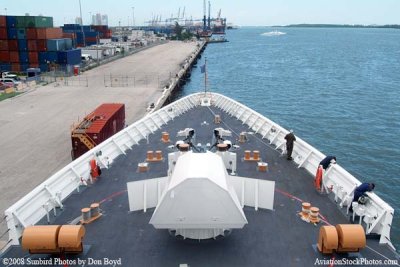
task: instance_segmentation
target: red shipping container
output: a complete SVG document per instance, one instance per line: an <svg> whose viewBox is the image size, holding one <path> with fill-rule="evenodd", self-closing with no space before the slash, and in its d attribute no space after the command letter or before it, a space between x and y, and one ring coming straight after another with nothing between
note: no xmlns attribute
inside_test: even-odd
<svg viewBox="0 0 400 267"><path fill-rule="evenodd" d="M63 34L62 29L60 28L37 28L36 31L37 35L37 39L58 39L62 38Z"/></svg>
<svg viewBox="0 0 400 267"><path fill-rule="evenodd" d="M13 63L19 63L19 52L17 51L11 51L9 52L10 56L10 62Z"/></svg>
<svg viewBox="0 0 400 267"><path fill-rule="evenodd" d="M7 28L3 27L0 27L0 39L4 40L8 39L7 32Z"/></svg>
<svg viewBox="0 0 400 267"><path fill-rule="evenodd" d="M103 104L96 108L97 109L87 116L73 132L74 135L75 130L84 130L87 136L96 143L94 144L97 145L101 143L124 128L125 126L125 105L116 103L106 103L108 104ZM82 143L78 137L72 137L72 152L74 159L85 153L88 149L85 144Z"/></svg>
<svg viewBox="0 0 400 267"><path fill-rule="evenodd" d="M47 50L47 40L37 40L37 51L42 52L48 51Z"/></svg>
<svg viewBox="0 0 400 267"><path fill-rule="evenodd" d="M6 63L10 62L10 58L9 55L10 55L8 51L0 51L0 62L2 62Z"/></svg>
<svg viewBox="0 0 400 267"><path fill-rule="evenodd" d="M6 51L10 50L8 48L8 41L6 40L0 40L0 51Z"/></svg>
<svg viewBox="0 0 400 267"><path fill-rule="evenodd" d="M39 62L38 53L39 52L29 52L28 54L29 62L32 63L37 63Z"/></svg>
<svg viewBox="0 0 400 267"><path fill-rule="evenodd" d="M29 40L35 40L37 39L37 35L36 28L27 28L26 31L26 38Z"/></svg>
<svg viewBox="0 0 400 267"><path fill-rule="evenodd" d="M28 51L37 51L37 41L35 40L29 40L27 41Z"/></svg>
<svg viewBox="0 0 400 267"><path fill-rule="evenodd" d="M16 72L20 72L21 71L21 67L20 64L11 64L11 71Z"/></svg>
<svg viewBox="0 0 400 267"><path fill-rule="evenodd" d="M30 63L29 66L31 68L38 68L39 66L39 64L37 63Z"/></svg>
<svg viewBox="0 0 400 267"><path fill-rule="evenodd" d="M8 40L8 47L9 51L18 51L18 40Z"/></svg>
<svg viewBox="0 0 400 267"><path fill-rule="evenodd" d="M7 27L6 22L6 17L4 16L0 16L0 27Z"/></svg>

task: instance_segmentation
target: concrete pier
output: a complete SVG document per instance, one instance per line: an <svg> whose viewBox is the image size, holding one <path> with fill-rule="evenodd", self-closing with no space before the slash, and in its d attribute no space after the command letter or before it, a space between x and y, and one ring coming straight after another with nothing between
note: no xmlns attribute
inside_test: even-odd
<svg viewBox="0 0 400 267"><path fill-rule="evenodd" d="M102 103L109 102L125 103L126 109L126 123L131 123L145 115L147 107L154 102L156 109L162 106L168 96L176 87L178 82L188 71L204 44L200 45L196 42L178 42L172 41L101 66L86 72L79 76L68 80L68 84L61 81L38 88L21 96L0 102L0 199L0 215L4 214L5 209L71 161L71 140L70 135L71 125L89 113ZM4 223L0 225L1 233L5 231Z"/></svg>

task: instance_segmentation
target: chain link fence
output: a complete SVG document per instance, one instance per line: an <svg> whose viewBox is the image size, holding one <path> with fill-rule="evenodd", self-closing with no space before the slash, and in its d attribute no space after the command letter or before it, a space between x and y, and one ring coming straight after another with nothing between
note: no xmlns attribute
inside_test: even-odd
<svg viewBox="0 0 400 267"><path fill-rule="evenodd" d="M125 75L118 75L112 74L108 75L104 75L104 86L107 87L150 87L163 88L169 85L170 77L161 76L155 73L146 73L148 74Z"/></svg>

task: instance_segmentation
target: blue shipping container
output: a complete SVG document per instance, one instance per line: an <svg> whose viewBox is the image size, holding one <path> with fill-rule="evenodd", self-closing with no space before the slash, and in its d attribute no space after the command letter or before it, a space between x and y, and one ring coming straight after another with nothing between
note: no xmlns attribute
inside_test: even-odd
<svg viewBox="0 0 400 267"><path fill-rule="evenodd" d="M17 31L17 39L26 39L26 30L23 28L18 28Z"/></svg>
<svg viewBox="0 0 400 267"><path fill-rule="evenodd" d="M29 64L20 64L20 69L23 73L24 72L29 68Z"/></svg>
<svg viewBox="0 0 400 267"><path fill-rule="evenodd" d="M42 64L46 64L52 62L58 62L58 57L57 52L39 52L39 63Z"/></svg>
<svg viewBox="0 0 400 267"><path fill-rule="evenodd" d="M29 59L28 52L19 52L19 59L21 64L25 63L29 63Z"/></svg>
<svg viewBox="0 0 400 267"><path fill-rule="evenodd" d="M81 63L81 49L72 49L74 50L62 51L58 52L58 60L59 64L77 65Z"/></svg>
<svg viewBox="0 0 400 267"><path fill-rule="evenodd" d="M16 21L16 16L6 16L6 24L8 28L14 28L16 27L17 19Z"/></svg>
<svg viewBox="0 0 400 267"><path fill-rule="evenodd" d="M48 65L46 64L41 64L39 65L41 72L47 72L48 70Z"/></svg>
<svg viewBox="0 0 400 267"><path fill-rule="evenodd" d="M90 25L83 25L82 27L84 32L90 32L92 29Z"/></svg>
<svg viewBox="0 0 400 267"><path fill-rule="evenodd" d="M66 49L65 46L65 39L48 39L47 42L47 50L50 51L64 51Z"/></svg>
<svg viewBox="0 0 400 267"><path fill-rule="evenodd" d="M19 40L18 41L18 45L19 51L26 51L28 50L27 45L27 40L23 40L21 39Z"/></svg>
<svg viewBox="0 0 400 267"><path fill-rule="evenodd" d="M98 32L84 32L85 36L85 38L88 37L97 37L98 36Z"/></svg>
<svg viewBox="0 0 400 267"><path fill-rule="evenodd" d="M8 39L17 39L18 35L17 30L16 28L9 28L8 27L7 32Z"/></svg>
<svg viewBox="0 0 400 267"><path fill-rule="evenodd" d="M11 64L1 63L0 64L0 70L3 71L11 71Z"/></svg>

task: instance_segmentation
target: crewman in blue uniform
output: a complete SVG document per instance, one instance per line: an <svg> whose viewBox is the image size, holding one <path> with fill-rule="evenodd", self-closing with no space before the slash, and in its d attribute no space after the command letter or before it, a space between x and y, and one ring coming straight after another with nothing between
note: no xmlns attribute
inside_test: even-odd
<svg viewBox="0 0 400 267"><path fill-rule="evenodd" d="M291 131L284 137L286 141L287 159L288 160L292 160L293 158L291 157L293 149L294 143L295 140L296 142L296 138L293 133L293 130L289 130Z"/></svg>
<svg viewBox="0 0 400 267"><path fill-rule="evenodd" d="M360 197L365 196L365 195L366 192L370 192L374 190L375 186L375 184L373 183L363 183L357 187L354 192L353 202L357 202L358 201ZM351 206L349 210L352 211L352 207Z"/></svg>

